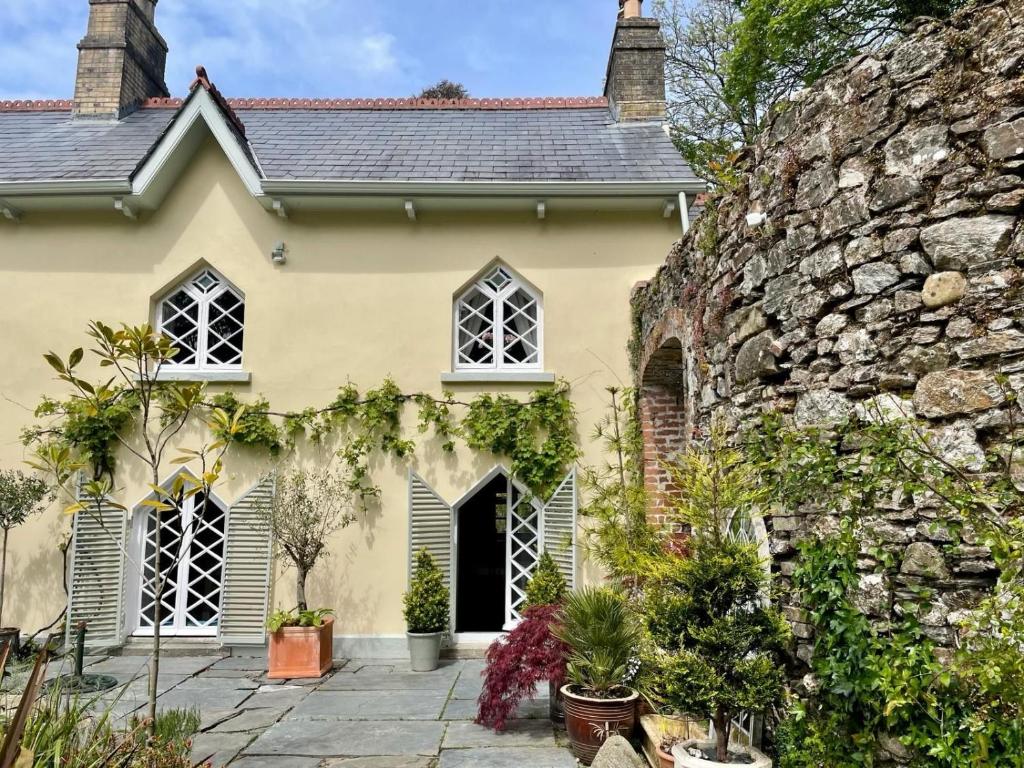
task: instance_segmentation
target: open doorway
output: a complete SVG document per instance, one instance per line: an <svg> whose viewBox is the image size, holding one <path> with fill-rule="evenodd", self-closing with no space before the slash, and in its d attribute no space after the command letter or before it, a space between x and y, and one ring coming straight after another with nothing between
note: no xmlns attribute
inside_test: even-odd
<svg viewBox="0 0 1024 768"><path fill-rule="evenodd" d="M455 626L456 633L495 633L501 631L505 622L506 564L507 553L508 497L509 481L503 474L498 474L456 508L457 548Z"/></svg>

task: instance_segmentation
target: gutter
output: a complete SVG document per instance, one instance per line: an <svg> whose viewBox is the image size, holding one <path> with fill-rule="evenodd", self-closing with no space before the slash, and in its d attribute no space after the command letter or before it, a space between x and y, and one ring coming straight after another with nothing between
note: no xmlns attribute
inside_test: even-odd
<svg viewBox="0 0 1024 768"><path fill-rule="evenodd" d="M555 197L676 197L681 191L694 194L706 192L706 185L701 181L653 181L631 182L605 181L540 181L518 182L484 181L363 181L295 180L282 179L262 181L263 194L271 196L306 195L400 196L457 197L517 197L532 198L540 196Z"/></svg>
<svg viewBox="0 0 1024 768"><path fill-rule="evenodd" d="M98 195L131 195L133 186L129 180L121 179L84 179L75 180L59 179L57 180L29 181L0 181L0 196L12 197L35 196Z"/></svg>

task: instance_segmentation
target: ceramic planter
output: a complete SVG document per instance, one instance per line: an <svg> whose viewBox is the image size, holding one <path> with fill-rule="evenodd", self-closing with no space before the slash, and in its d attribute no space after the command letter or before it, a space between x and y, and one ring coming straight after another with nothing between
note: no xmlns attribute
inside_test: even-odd
<svg viewBox="0 0 1024 768"><path fill-rule="evenodd" d="M745 768L772 768L772 761L765 755L753 747L734 744L729 745L730 751L748 755L753 761L749 763L724 763L692 756L685 751L686 747L696 747L714 752L715 742L709 741L690 740L674 747L671 753L675 759L675 768L734 768L739 765Z"/></svg>
<svg viewBox="0 0 1024 768"><path fill-rule="evenodd" d="M603 743L613 735L620 735L627 739L631 737L636 721L636 706L640 694L632 690L628 697L613 699L597 699L574 693L567 684L561 688L564 705L566 728L574 755L585 765L590 765Z"/></svg>
<svg viewBox="0 0 1024 768"><path fill-rule="evenodd" d="M269 661L268 679L305 678L318 678L329 672L333 664L333 618L327 617L320 627L284 627L269 635L268 653Z"/></svg>
<svg viewBox="0 0 1024 768"><path fill-rule="evenodd" d="M407 634L411 668L415 672L428 672L437 669L439 665L440 650L443 632L421 634L408 632Z"/></svg>
<svg viewBox="0 0 1024 768"><path fill-rule="evenodd" d="M666 716L654 714L646 714L639 719L643 733L642 749L652 768L674 768L675 760L671 753L662 750L660 746L665 738L670 736L677 737L681 740L697 739L702 740L707 738L707 729L703 727L692 716Z"/></svg>

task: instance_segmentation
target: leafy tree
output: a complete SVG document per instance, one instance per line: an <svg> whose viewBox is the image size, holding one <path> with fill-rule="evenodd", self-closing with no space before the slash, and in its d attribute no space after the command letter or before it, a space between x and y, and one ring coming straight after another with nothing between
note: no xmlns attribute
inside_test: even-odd
<svg viewBox="0 0 1024 768"><path fill-rule="evenodd" d="M755 99L765 83L790 81L809 85L830 68L847 60L858 52L885 44L899 35L903 25L917 16L946 17L965 4L965 0L740 0L739 9L743 17L734 27L735 43L725 58L727 78L725 93L727 99L736 102L749 102Z"/></svg>
<svg viewBox="0 0 1024 768"><path fill-rule="evenodd" d="M276 552L296 569L296 603L299 612L307 611L306 583L308 575L326 553L326 544L330 536L354 522L355 499L348 476L329 467L310 470L295 469L278 476L272 498L256 510L262 523L270 531Z"/></svg>
<svg viewBox="0 0 1024 768"><path fill-rule="evenodd" d="M458 100L470 98L470 94L466 87L460 83L450 81L447 79L442 79L437 83L422 90L417 98L426 99Z"/></svg>
<svg viewBox="0 0 1024 768"><path fill-rule="evenodd" d="M647 520L647 498L641 465L642 439L636 415L636 398L634 390L609 387L609 410L595 426L592 439L602 444L608 458L602 466L584 468L581 475L589 500L582 509L584 541L590 553L602 566L610 577L621 585L633 588L641 583L649 571L650 560L661 557L662 547L660 534Z"/></svg>
<svg viewBox="0 0 1024 768"><path fill-rule="evenodd" d="M685 556L667 556L646 586L643 611L655 650L652 655L656 669L650 696L676 711L706 714L715 725L717 761L727 762L732 719L740 712L764 712L780 699L785 681L781 657L790 637L790 628L781 613L767 602L768 576L755 544L740 540L732 533L735 516L749 513L764 496L755 482L755 470L739 451L726 445L723 433L715 428L708 446L694 446L668 466L674 487L672 517L693 531Z"/></svg>
<svg viewBox="0 0 1024 768"><path fill-rule="evenodd" d="M2 530L2 555L0 555L0 625L2 627L5 590L5 581L9 534L11 530L23 524L29 517L42 511L52 499L50 486L40 478L28 475L18 470L0 470L0 530Z"/></svg>
<svg viewBox="0 0 1024 768"><path fill-rule="evenodd" d="M60 380L71 388L68 412L92 415L105 412L122 401L137 403L138 418L108 434L125 456L135 461L144 474L153 496L141 503L154 515L154 550L161 553L160 568L154 568L149 587L154 596L153 633L148 699L148 720L155 729L161 642L162 598L169 579L185 554L184 548L204 518L213 486L217 483L223 470L222 460L231 436L237 433L244 408L232 415L219 408L208 409L204 401L205 389L201 383L160 382L160 372L179 353L170 340L150 325L111 327L97 321L89 324L88 333L99 368L112 370L114 376L105 382L91 383L78 372L86 354L81 347L74 349L66 359L52 352L44 356ZM51 474L71 502L65 513L91 515L102 524L102 509L112 507L128 511L110 498L115 490L110 475L99 476L75 489L74 479L84 463L60 428L53 431L55 438L41 438L32 465ZM175 551L165 552L161 544L163 520L180 518L184 502L198 496L200 500L189 528L182 531ZM224 436L193 451L177 447L177 437L191 419L202 412L210 432ZM169 489L160 485L170 464L191 464L193 470L177 474Z"/></svg>

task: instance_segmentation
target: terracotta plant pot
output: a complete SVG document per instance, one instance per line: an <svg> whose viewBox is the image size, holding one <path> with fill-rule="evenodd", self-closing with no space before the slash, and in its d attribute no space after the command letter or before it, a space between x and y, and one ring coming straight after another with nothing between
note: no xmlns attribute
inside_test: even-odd
<svg viewBox="0 0 1024 768"><path fill-rule="evenodd" d="M675 768L729 768L733 766L741 765L745 768L772 768L772 760L753 747L734 744L730 744L729 748L731 752L748 755L752 762L744 763L724 763L692 756L685 751L687 747L696 747L714 753L715 741L702 741L694 739L675 746L672 751L675 761Z"/></svg>
<svg viewBox="0 0 1024 768"><path fill-rule="evenodd" d="M634 690L628 697L613 699L597 699L574 693L567 684L561 690L564 704L566 727L573 753L584 765L590 765L603 743L613 735L620 735L627 739L631 737L636 721L636 707L639 696Z"/></svg>
<svg viewBox="0 0 1024 768"><path fill-rule="evenodd" d="M268 649L269 665L268 678L273 679L304 678L318 678L329 672L333 664L333 618L327 617L320 627L284 627L269 636L269 645Z"/></svg>

